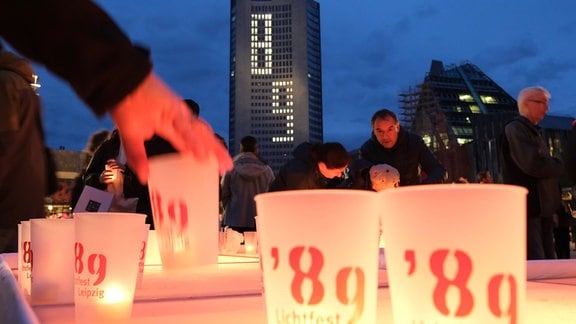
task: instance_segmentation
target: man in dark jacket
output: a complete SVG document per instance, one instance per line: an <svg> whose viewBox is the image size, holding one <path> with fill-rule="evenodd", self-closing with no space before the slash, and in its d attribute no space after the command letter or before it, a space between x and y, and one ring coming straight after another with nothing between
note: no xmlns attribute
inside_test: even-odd
<svg viewBox="0 0 576 324"><path fill-rule="evenodd" d="M294 158L282 166L277 176L270 186L270 191L274 191L304 189L323 189L340 187L344 179L344 173L350 162L350 157L344 147L339 143L334 142L318 144L313 144L305 142L296 147L293 153Z"/></svg>
<svg viewBox="0 0 576 324"><path fill-rule="evenodd" d="M564 171L564 164L559 160L551 156L537 124L544 118L549 108L550 93L542 87L530 87L522 90L518 97L518 105L520 116L506 125L500 144L500 150L502 157L502 167L504 183L522 186L528 189L527 206L527 259L555 259L553 232L554 225L552 216L561 205L561 196L558 179Z"/></svg>
<svg viewBox="0 0 576 324"><path fill-rule="evenodd" d="M46 170L44 140L41 115L41 103L33 87L36 80L31 64L26 60L10 52L3 50L0 43L0 253L18 252L18 223L25 220L44 217L44 198L46 194Z"/></svg>
<svg viewBox="0 0 576 324"><path fill-rule="evenodd" d="M381 109L374 114L371 120L372 132L371 138L364 143L360 150L361 158L373 164L388 164L397 169L400 174L400 186L436 183L442 183L446 172L444 168L432 153L419 136L401 129L399 122L395 114L391 111L387 109ZM426 177L421 181L420 169L425 173Z"/></svg>

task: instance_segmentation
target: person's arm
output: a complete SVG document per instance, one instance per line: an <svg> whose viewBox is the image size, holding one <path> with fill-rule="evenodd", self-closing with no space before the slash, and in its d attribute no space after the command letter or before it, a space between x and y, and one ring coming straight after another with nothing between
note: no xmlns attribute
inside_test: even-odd
<svg viewBox="0 0 576 324"><path fill-rule="evenodd" d="M0 4L0 35L17 50L27 57L44 65L51 71L70 83L78 95L99 116L103 115L136 88L153 69L147 51L134 46L130 40L106 13L93 2L84 0L41 0L37 1L3 0Z"/></svg>
<svg viewBox="0 0 576 324"><path fill-rule="evenodd" d="M14 0L1 0L0 5L0 35L19 51L30 58L44 65L53 72L68 81L77 93L98 116L108 112L121 134L128 162L142 183L146 183L148 175L148 162L143 142L157 134L172 144L176 150L193 155L201 161L212 155L216 157L221 175L232 168L232 161L227 151L214 134L210 126L204 121L193 116L183 100L168 87L153 72L147 51L135 47L109 16L94 3L84 0L32 0L28 1Z"/></svg>
<svg viewBox="0 0 576 324"><path fill-rule="evenodd" d="M446 171L445 169L439 161L433 154L420 137L414 137L417 141L417 145L419 152L419 163L422 169L426 174L426 179L422 180L422 184L426 184L443 183Z"/></svg>

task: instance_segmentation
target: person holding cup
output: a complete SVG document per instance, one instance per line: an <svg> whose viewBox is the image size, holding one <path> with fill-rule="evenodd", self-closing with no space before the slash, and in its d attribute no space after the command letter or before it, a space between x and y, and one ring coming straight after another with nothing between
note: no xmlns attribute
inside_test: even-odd
<svg viewBox="0 0 576 324"><path fill-rule="evenodd" d="M134 44L108 14L92 1L67 1L47 0L31 5L18 0L0 1L0 36L21 54L39 63L69 83L76 93L97 116L101 117L108 113L121 135L126 151L126 158L141 183L145 184L148 178L149 168L144 142L157 135L165 139L175 147L177 151L193 156L202 161L215 157L220 174L232 168L232 161L228 152L216 137L208 122L191 114L182 99L155 73L148 49Z"/></svg>

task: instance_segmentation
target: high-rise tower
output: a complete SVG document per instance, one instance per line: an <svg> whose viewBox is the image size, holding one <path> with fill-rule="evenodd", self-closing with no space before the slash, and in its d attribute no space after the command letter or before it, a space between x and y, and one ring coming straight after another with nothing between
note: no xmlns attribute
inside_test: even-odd
<svg viewBox="0 0 576 324"><path fill-rule="evenodd" d="M233 155L238 153L240 140L243 136L251 135L257 138L261 156L268 161L275 172L290 158L292 150L303 141L323 142L320 13L319 3L312 0L231 0L230 23L230 89L229 106L230 110L229 133L230 150Z"/></svg>

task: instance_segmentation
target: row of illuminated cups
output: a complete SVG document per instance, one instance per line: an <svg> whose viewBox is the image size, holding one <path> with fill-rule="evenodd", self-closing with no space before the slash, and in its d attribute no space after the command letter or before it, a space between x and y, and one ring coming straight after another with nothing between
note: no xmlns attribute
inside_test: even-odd
<svg viewBox="0 0 576 324"><path fill-rule="evenodd" d="M387 271L392 313L395 323L422 322L522 322L524 306L526 273L525 258L526 190L520 187L501 185L448 184L406 187L376 193L358 190L302 190L268 193L256 195L258 246L263 277L268 322L285 321L294 322L311 320L325 322L377 323L379 243L380 230L385 241ZM30 292L33 300L40 302L64 295L66 287L50 280L64 277L63 269L74 269L73 296L77 318L121 319L130 317L134 292L143 263L148 231L143 215L124 213L77 213L72 220L29 220L30 241L26 240L26 221L21 225L20 280L27 280L26 263L30 263L32 278ZM189 217L186 227L169 218L163 226L172 225L172 231L160 230L158 237L163 266L179 268L217 263L218 245L217 228L194 223L200 218ZM214 238L210 244L195 244L197 235ZM56 264L64 267L50 272Z"/></svg>
<svg viewBox="0 0 576 324"><path fill-rule="evenodd" d="M357 190L300 190L260 194L255 197L258 215L256 219L268 323L385 323L390 318L396 323L522 323L524 319L526 280L526 188L496 184L439 184L403 187L377 192ZM385 243L386 271L379 271L379 237ZM386 278L388 289L379 289L379 275Z"/></svg>
<svg viewBox="0 0 576 324"><path fill-rule="evenodd" d="M75 213L73 219L33 219L19 223L18 282L20 287L32 304L37 305L74 303L77 320L84 322L96 318L107 319L128 318L131 312L135 288L142 284L144 264L146 256L158 263L158 253L147 249L149 239L150 225L145 223L146 215L131 213ZM157 249L154 236L153 245Z"/></svg>

